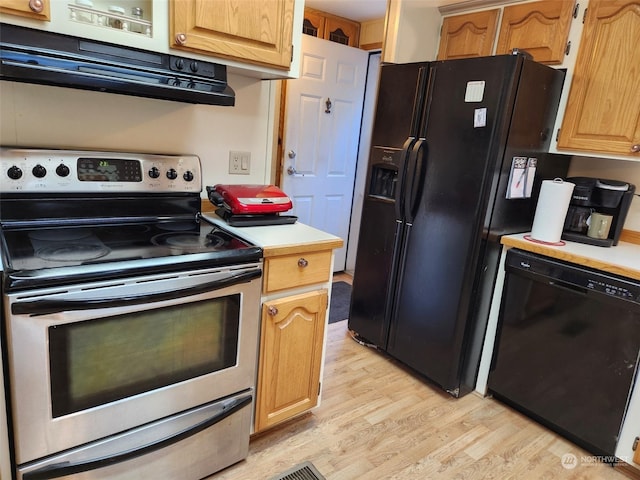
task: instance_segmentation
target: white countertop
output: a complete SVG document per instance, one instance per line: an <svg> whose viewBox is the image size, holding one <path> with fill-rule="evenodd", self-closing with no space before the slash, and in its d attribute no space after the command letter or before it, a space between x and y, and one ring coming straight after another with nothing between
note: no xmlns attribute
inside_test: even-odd
<svg viewBox="0 0 640 480"><path fill-rule="evenodd" d="M343 244L343 240L339 237L298 222L293 224L249 227L232 227L214 213L203 213L204 218L243 238L252 243L263 248L265 257L302 252L312 250L340 248Z"/></svg>
<svg viewBox="0 0 640 480"><path fill-rule="evenodd" d="M640 281L640 245L621 241L614 247L602 247L567 241L564 246L555 246L533 242L524 238L528 233L503 236L501 242L505 245L518 248L551 257L635 279Z"/></svg>

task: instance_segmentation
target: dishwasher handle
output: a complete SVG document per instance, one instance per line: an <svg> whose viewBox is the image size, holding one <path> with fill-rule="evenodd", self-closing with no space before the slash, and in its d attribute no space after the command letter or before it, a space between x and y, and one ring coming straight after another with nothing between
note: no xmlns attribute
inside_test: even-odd
<svg viewBox="0 0 640 480"><path fill-rule="evenodd" d="M12 313L18 315L24 314L29 315L42 315L68 311L72 311L96 309L120 307L145 304L177 299L217 290L241 283L245 283L262 276L262 270L258 268L222 279L205 283L191 287L169 291L133 296L125 296L114 298L98 298L74 300L37 300L16 302L11 307Z"/></svg>
<svg viewBox="0 0 640 480"><path fill-rule="evenodd" d="M193 426L169 436L138 448L91 460L72 463L66 462L46 466L23 475L23 480L48 480L107 467L133 459L167 447L192 436L218 423L248 405L252 403L252 395L248 394L229 402L221 412Z"/></svg>

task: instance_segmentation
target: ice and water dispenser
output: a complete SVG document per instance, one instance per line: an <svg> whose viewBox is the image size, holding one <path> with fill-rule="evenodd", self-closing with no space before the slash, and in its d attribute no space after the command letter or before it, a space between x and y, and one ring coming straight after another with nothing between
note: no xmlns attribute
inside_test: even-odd
<svg viewBox="0 0 640 480"><path fill-rule="evenodd" d="M368 195L379 199L394 200L398 181L398 160L397 156L402 150L388 148L374 147L371 154L370 178L368 189Z"/></svg>

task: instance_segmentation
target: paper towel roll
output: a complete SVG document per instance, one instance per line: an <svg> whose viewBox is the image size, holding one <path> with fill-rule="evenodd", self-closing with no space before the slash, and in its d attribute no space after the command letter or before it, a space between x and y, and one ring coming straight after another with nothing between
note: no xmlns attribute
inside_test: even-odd
<svg viewBox="0 0 640 480"><path fill-rule="evenodd" d="M574 187L573 183L562 181L564 180L558 178L554 180L543 180L536 208L531 234L531 239L549 243L556 243L560 241L566 216Z"/></svg>

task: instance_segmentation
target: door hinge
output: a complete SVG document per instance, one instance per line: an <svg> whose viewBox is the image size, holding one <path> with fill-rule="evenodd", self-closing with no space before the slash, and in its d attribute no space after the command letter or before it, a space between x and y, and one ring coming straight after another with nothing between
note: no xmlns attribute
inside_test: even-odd
<svg viewBox="0 0 640 480"><path fill-rule="evenodd" d="M572 15L574 19L576 19L578 15L580 3L576 3L574 9L573 13Z"/></svg>
<svg viewBox="0 0 640 480"><path fill-rule="evenodd" d="M294 56L294 50L295 46L293 45L292 44L291 53L291 60L289 61L293 62Z"/></svg>
<svg viewBox="0 0 640 480"><path fill-rule="evenodd" d="M560 131L562 129L558 129L557 132L555 141L557 142L559 141L559 137Z"/></svg>
<svg viewBox="0 0 640 480"><path fill-rule="evenodd" d="M586 16L587 14L588 8L585 8L583 15L582 23L584 24L586 20Z"/></svg>
<svg viewBox="0 0 640 480"><path fill-rule="evenodd" d="M565 55L567 55L568 56L570 52L571 46L571 41L568 41L566 47L565 51Z"/></svg>
<svg viewBox="0 0 640 480"><path fill-rule="evenodd" d="M320 396L321 388L321 382L319 382L318 392L318 396Z"/></svg>
<svg viewBox="0 0 640 480"><path fill-rule="evenodd" d="M635 451L636 451L637 448L640 441L640 437L636 437L634 440L632 447L632 450Z"/></svg>

